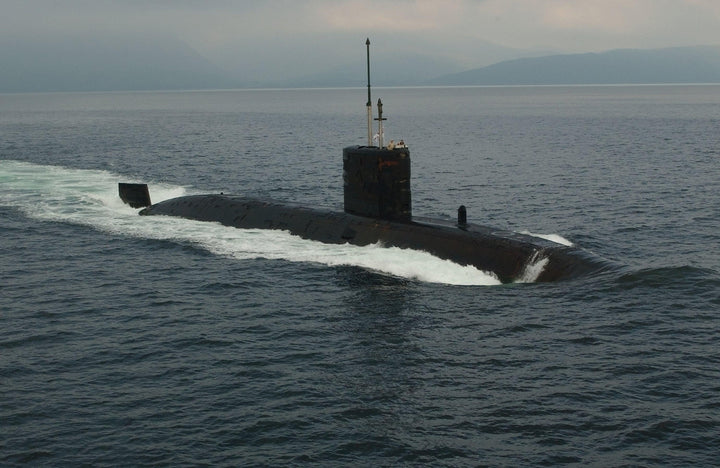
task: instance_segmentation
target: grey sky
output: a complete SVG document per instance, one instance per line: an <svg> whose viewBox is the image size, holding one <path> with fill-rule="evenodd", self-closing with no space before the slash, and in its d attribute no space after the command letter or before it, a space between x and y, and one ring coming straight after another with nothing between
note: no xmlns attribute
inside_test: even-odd
<svg viewBox="0 0 720 468"><path fill-rule="evenodd" d="M77 34L112 35L171 35L182 40L215 63L229 69L238 69L244 65L264 63L269 74L284 66L307 67L329 63L354 54L362 58L364 37L369 36L384 53L440 55L467 68L485 65L492 57L483 55L489 43L509 48L564 52L584 52L623 48L649 48L720 43L720 0L335 0L244 0L0 0L3 14L0 18L0 34L4 40L17 36L47 37Z"/></svg>

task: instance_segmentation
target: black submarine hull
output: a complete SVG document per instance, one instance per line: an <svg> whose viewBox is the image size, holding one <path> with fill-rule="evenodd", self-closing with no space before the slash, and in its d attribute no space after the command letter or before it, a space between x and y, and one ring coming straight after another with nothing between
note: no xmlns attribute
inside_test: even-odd
<svg viewBox="0 0 720 468"><path fill-rule="evenodd" d="M360 246L379 243L383 246L424 251L438 257L462 265L472 265L480 270L493 273L504 283L527 280L543 282L573 278L599 270L602 266L584 251L535 237L473 224L458 224L448 221L420 218L405 220L387 220L355 215L344 212L335 212L266 200L261 200L221 194L210 194L179 197L158 203L141 210L140 215L164 215L217 223L238 228L284 230L306 239L332 244L348 243Z"/></svg>

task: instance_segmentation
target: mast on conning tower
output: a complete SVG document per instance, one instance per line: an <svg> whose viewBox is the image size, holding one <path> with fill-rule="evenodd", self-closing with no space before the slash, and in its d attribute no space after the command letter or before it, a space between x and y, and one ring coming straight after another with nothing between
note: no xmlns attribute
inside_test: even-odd
<svg viewBox="0 0 720 468"><path fill-rule="evenodd" d="M377 105L379 118L373 119L378 121L378 145L380 148L384 148L383 133L384 133L383 126L383 121L388 120L381 115L383 114L382 107L383 105L381 99L378 99Z"/></svg>
<svg viewBox="0 0 720 468"><path fill-rule="evenodd" d="M371 97L369 47L369 37L366 41L367 51L368 93L367 109L368 113L368 145L355 145L343 148L343 182L344 208L345 212L353 215L386 220L412 221L410 179L410 152L402 140L396 144L392 139L385 147L383 125L385 120L382 101L378 98L378 119L372 119L372 104ZM347 241L356 235L352 229L346 229L342 235ZM378 133L373 136L373 120L378 120ZM378 138L378 145L373 144L374 138Z"/></svg>
<svg viewBox="0 0 720 468"><path fill-rule="evenodd" d="M372 146L372 108L371 95L370 72L370 54L369 49L370 43L369 38L366 39L367 59L367 83L368 97L366 105L367 109L367 146Z"/></svg>

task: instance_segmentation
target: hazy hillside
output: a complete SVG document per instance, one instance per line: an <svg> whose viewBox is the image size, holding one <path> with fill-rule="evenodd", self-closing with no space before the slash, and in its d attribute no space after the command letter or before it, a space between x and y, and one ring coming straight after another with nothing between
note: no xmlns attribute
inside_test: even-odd
<svg viewBox="0 0 720 468"><path fill-rule="evenodd" d="M295 61L265 54L244 55L244 74L242 67L227 71L218 67L180 40L157 36L86 36L22 39L0 37L0 92L95 91L129 90L208 89L246 87L360 87L366 84L364 50L336 57L317 53L311 66L300 67L297 63L306 56L298 53ZM651 50L617 50L600 53L558 55L510 60L477 69L461 72L457 61L441 56L440 52L420 54L379 52L372 62L372 81L375 86L442 85L510 85L652 83L720 83L720 47L687 47ZM477 43L479 49L518 55L521 51L494 49L487 44ZM263 78L252 78L253 72L262 74Z"/></svg>
<svg viewBox="0 0 720 468"><path fill-rule="evenodd" d="M675 48L644 50L626 49L597 53L557 55L535 58L528 58L506 61L485 67L454 74L445 75L426 82L433 85L534 85L557 84L614 84L667 83L720 83L720 47L700 46Z"/></svg>
<svg viewBox="0 0 720 468"><path fill-rule="evenodd" d="M0 40L0 92L138 90L216 88L238 86L224 71L209 62L181 41L157 37L125 37L120 38L84 36L66 38L40 38L31 40L5 39Z"/></svg>
<svg viewBox="0 0 720 468"><path fill-rule="evenodd" d="M365 36L358 37L348 32L301 34L291 43L267 40L259 44L251 42L230 42L213 49L203 49L208 59L228 70L246 83L261 86L301 87L333 87L366 86L366 57ZM555 52L510 48L464 36L450 38L436 37L432 35L406 35L389 31L371 36L371 62L373 84L379 86L408 85L419 85L428 80L443 75L517 58L545 56Z"/></svg>
<svg viewBox="0 0 720 468"><path fill-rule="evenodd" d="M374 86L405 86L420 85L441 73L446 73L452 70L462 70L457 64L449 60L421 55L408 55L374 59L371 65L371 81ZM367 77L366 64L363 60L336 66L328 70L323 70L316 73L282 81L276 81L271 84L284 87L362 87L367 85Z"/></svg>

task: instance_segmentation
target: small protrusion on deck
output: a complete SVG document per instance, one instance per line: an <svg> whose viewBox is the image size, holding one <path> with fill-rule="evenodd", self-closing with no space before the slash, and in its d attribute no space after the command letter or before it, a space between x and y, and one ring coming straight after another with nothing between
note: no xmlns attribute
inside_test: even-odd
<svg viewBox="0 0 720 468"><path fill-rule="evenodd" d="M119 195L123 202L134 208L141 208L150 206L152 204L150 198L149 192L147 184L129 183L119 183L118 185Z"/></svg>
<svg viewBox="0 0 720 468"><path fill-rule="evenodd" d="M457 223L459 227L463 227L467 225L467 211L465 206L461 205L458 209L458 219Z"/></svg>

